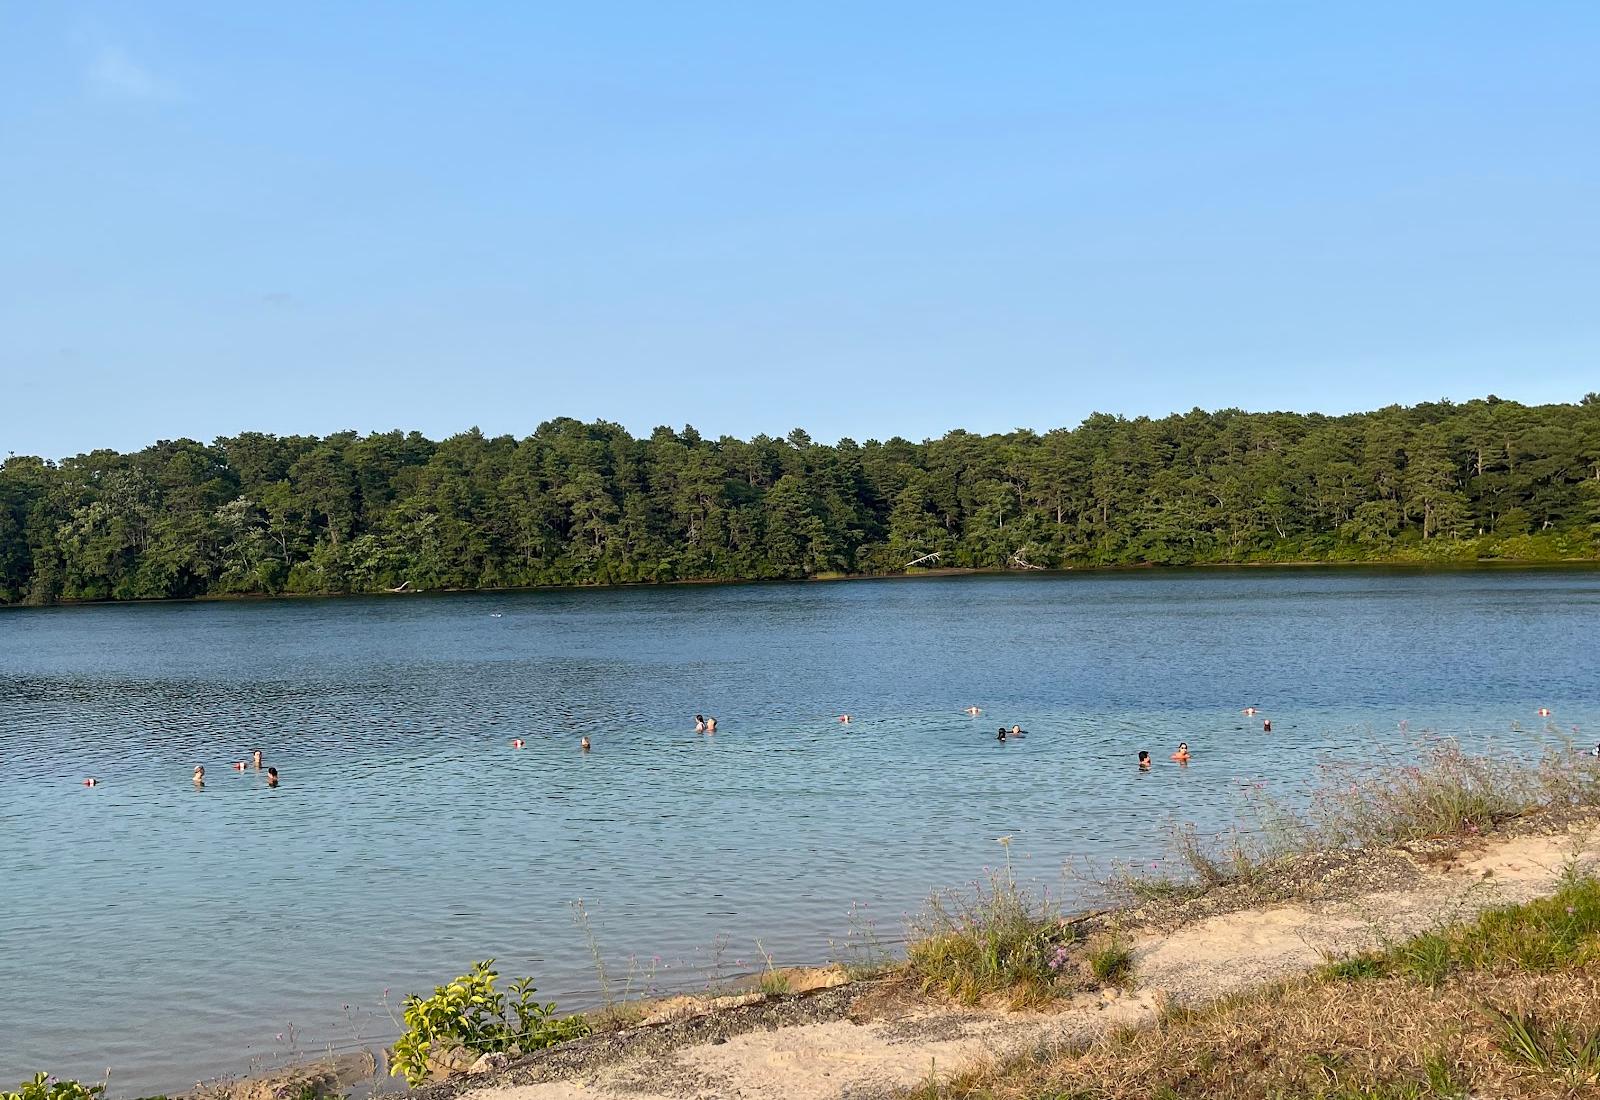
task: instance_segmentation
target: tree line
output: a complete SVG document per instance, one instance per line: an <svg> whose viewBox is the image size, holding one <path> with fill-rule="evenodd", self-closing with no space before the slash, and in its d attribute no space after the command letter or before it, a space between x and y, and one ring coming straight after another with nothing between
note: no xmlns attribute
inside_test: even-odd
<svg viewBox="0 0 1600 1100"><path fill-rule="evenodd" d="M11 456L0 467L0 603L268 594L787 578L899 572L918 566L1008 568L1283 561L1551 559L1600 557L1600 394L1575 403L1526 406L1494 397L1458 404L1445 401L1340 416L1195 410L1158 419L1094 414L1074 429L982 435L955 430L938 439L816 443L802 430L744 440L662 427L639 439L614 423L553 419L523 439L471 431L436 442L412 432L287 437L252 432L213 441L167 440L130 454L101 449L58 462Z"/></svg>

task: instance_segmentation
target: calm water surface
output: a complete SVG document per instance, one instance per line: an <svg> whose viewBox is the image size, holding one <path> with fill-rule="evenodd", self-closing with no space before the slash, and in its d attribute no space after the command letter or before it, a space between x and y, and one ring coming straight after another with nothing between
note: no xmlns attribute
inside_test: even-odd
<svg viewBox="0 0 1600 1100"><path fill-rule="evenodd" d="M85 608L0 612L0 1087L40 1068L91 1078L111 1067L113 1093L164 1091L300 1053L376 1045L394 1032L384 1007L489 955L571 1008L596 1002L599 982L572 904L581 898L616 985L675 987L780 963L823 961L870 934L891 941L929 889L967 882L1003 856L994 838L1009 834L1022 873L1070 895L1059 868L1070 857L1150 859L1172 819L1215 830L1236 817L1247 790L1303 795L1321 760L1382 759L1432 732L1530 752L1553 733L1599 726L1600 571L1420 573L1351 570L982 577L827 584ZM280 789L228 767L258 745L284 775ZM1164 762L1180 738L1196 751L1186 771ZM1275 721L1270 736L1239 714L1252 703ZM721 719L714 738L693 733L696 710ZM1031 735L999 745L994 727L1019 722ZM1145 746L1161 761L1149 776L1131 766ZM203 792L188 783L195 762L208 768Z"/></svg>

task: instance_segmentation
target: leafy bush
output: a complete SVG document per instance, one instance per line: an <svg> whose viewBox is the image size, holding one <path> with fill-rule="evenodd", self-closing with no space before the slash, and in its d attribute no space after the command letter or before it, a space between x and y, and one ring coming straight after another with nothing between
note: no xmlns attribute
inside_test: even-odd
<svg viewBox="0 0 1600 1100"><path fill-rule="evenodd" d="M467 974L436 988L432 997L408 996L404 1003L405 1032L394 1044L391 1075L403 1074L413 1087L425 1081L443 1056L456 1048L480 1054L504 1052L525 1053L587 1034L588 1024L580 1017L557 1018L555 1003L539 1004L531 976L511 982L511 999L494 987L498 977L491 959L476 963ZM76 1097L50 1097L37 1100L84 1100Z"/></svg>
<svg viewBox="0 0 1600 1100"><path fill-rule="evenodd" d="M0 1100L96 1100L104 1094L106 1087L102 1084L87 1085L75 1080L60 1080L41 1072L30 1081L21 1082L17 1091L0 1092Z"/></svg>

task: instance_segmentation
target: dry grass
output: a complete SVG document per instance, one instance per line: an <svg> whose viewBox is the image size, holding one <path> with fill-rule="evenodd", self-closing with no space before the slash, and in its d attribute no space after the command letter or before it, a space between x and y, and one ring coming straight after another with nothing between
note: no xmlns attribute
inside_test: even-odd
<svg viewBox="0 0 1600 1100"><path fill-rule="evenodd" d="M602 1035L627 1030L640 1024L653 1010L654 1000L628 1000L613 1003L587 1013L585 1017L592 1033Z"/></svg>
<svg viewBox="0 0 1600 1100"><path fill-rule="evenodd" d="M1102 884L1111 897L1139 905L1155 902L1180 903L1220 887L1277 881L1274 872L1309 853L1376 848L1430 839L1478 837L1518 818L1538 813L1600 808L1600 760L1562 743L1534 762L1466 751L1449 739L1419 750L1413 763L1397 766L1330 768L1303 815L1271 802L1255 805L1256 827L1247 831L1234 830L1220 838L1205 838L1189 825L1174 827L1171 840L1174 870L1154 873L1122 869Z"/></svg>
<svg viewBox="0 0 1600 1100"><path fill-rule="evenodd" d="M1569 870L1561 888L1552 896L1523 904L1489 910L1471 923L1455 928L1426 932L1383 951L1367 953L1331 962L1321 971L1324 977L1348 980L1400 975L1430 986L1439 986L1453 971L1484 970L1507 965L1530 971L1547 971L1595 961L1600 947L1600 883Z"/></svg>
<svg viewBox="0 0 1600 1100"><path fill-rule="evenodd" d="M1596 1094L1600 1073L1600 882L1572 877L1554 897L1490 912L1467 925L1397 944L1387 952L1334 963L1319 975L1192 1010L1168 1011L1152 1029L1117 1033L1079 1049L1055 1051L917 1091L920 1100L1138 1100L1182 1097L1380 1099L1492 1096L1526 1100Z"/></svg>
<svg viewBox="0 0 1600 1100"><path fill-rule="evenodd" d="M1546 773L1545 763L1534 764L1464 751L1458 743L1449 740L1432 748L1415 764L1349 773L1335 770L1312 803L1312 837L1319 846L1361 847L1445 836L1471 835L1486 832L1549 801L1540 778Z"/></svg>
<svg viewBox="0 0 1600 1100"><path fill-rule="evenodd" d="M1113 900L1144 907L1157 902L1184 912L1183 903L1228 886L1236 906L1280 899L1320 889L1333 855L1434 838L1480 836L1515 818L1541 810L1600 807L1600 760L1561 746L1534 763L1466 752L1455 741L1444 741L1418 753L1414 764L1356 771L1334 769L1310 802L1310 815L1298 816L1276 803L1257 804L1255 827L1208 839L1189 826L1175 827L1171 841L1177 870L1171 873L1122 872L1103 884ZM1003 994L1016 1007L1035 1005L1062 994L1102 984L1125 982L1131 975L1131 958L1097 948L1087 953L1076 946L1078 933L1052 906L1019 887L1008 867L964 892L937 893L910 929L907 966L925 989L971 1004Z"/></svg>

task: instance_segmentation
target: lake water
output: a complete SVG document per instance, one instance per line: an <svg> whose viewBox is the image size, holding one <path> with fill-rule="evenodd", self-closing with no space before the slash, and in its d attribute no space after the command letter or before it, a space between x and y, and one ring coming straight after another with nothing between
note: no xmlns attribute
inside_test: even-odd
<svg viewBox="0 0 1600 1100"><path fill-rule="evenodd" d="M1246 790L1303 795L1319 760L1379 759L1435 732L1532 752L1550 733L1599 727L1600 571L1414 572L1352 569L996 576L832 583L0 611L0 1088L38 1069L95 1078L111 1066L113 1094L179 1089L206 1075L244 1072L292 1054L376 1045L394 1034L385 1008L489 955L569 1008L595 1004L600 983L572 904L580 898L617 987L687 987L763 965L823 961L870 936L900 938L904 914L936 887L961 885L1004 857L994 838L1009 834L1020 873L1070 895L1059 868L1070 857L1151 859L1173 819L1216 830L1236 817ZM279 789L228 767L258 745L283 774ZM1165 763L1180 738L1196 752L1187 770ZM1253 703L1275 722L1271 735L1239 712ZM695 711L720 718L714 737L694 733ZM1022 742L997 743L999 723L1028 729ZM1132 766L1140 747L1160 761L1148 776ZM196 762L208 768L203 792L189 784Z"/></svg>

